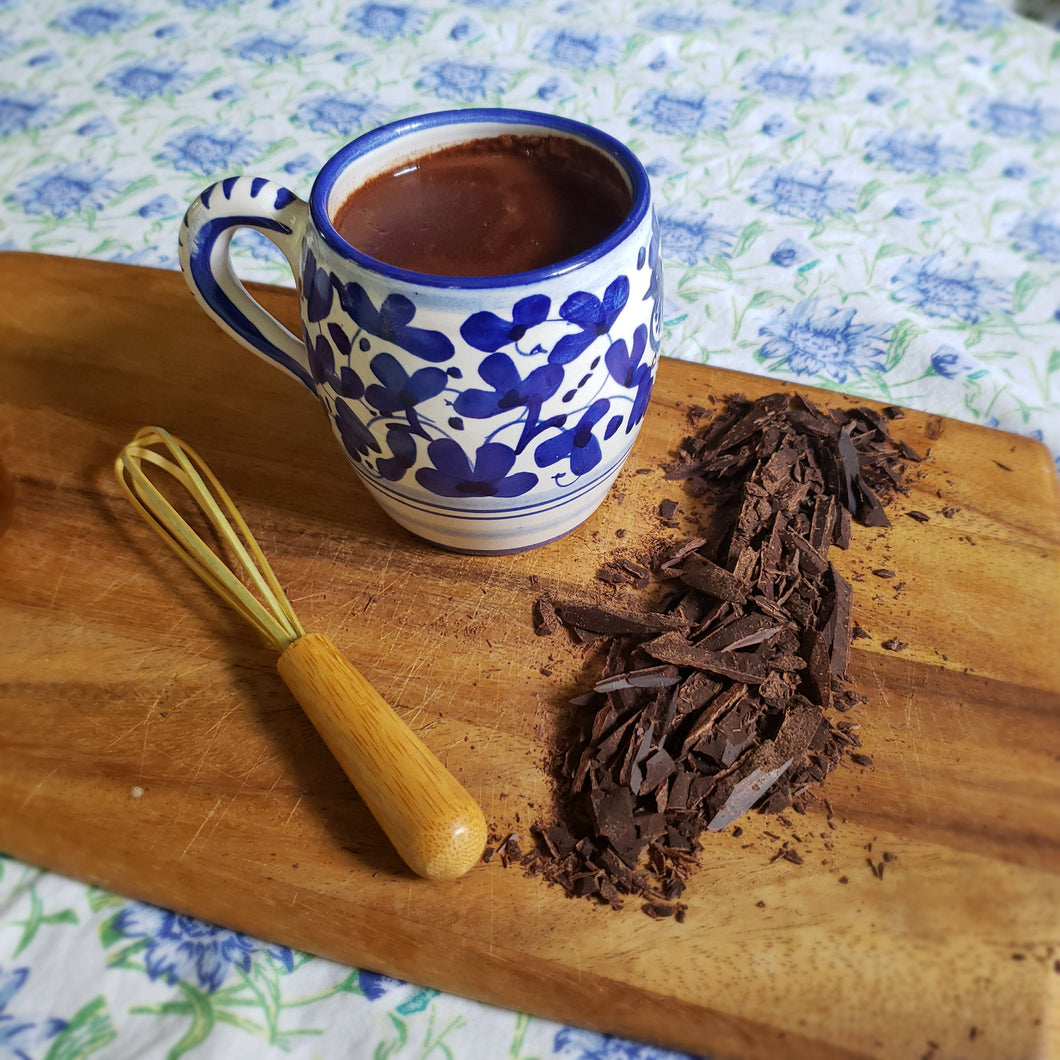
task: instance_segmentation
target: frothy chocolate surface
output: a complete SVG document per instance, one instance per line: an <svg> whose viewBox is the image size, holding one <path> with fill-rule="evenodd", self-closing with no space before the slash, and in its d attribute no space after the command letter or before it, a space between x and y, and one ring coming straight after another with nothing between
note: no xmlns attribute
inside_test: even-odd
<svg viewBox="0 0 1060 1060"><path fill-rule="evenodd" d="M543 267L571 258L600 242L616 229L631 208L631 195L616 165L603 154L576 140L555 136L522 136L506 135L453 146L422 157L375 178L354 191L339 208L332 222L344 240L379 261L418 272L446 276L485 276L510 274Z"/></svg>

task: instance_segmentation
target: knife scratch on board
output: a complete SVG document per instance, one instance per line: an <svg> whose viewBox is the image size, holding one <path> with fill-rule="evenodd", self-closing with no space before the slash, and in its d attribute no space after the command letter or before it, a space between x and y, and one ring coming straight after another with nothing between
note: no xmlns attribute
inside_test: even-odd
<svg viewBox="0 0 1060 1060"><path fill-rule="evenodd" d="M48 772L45 776L41 778L33 788L26 796L20 806L20 810L24 810L38 793L43 786L50 778L56 774L57 770L53 769Z"/></svg>
<svg viewBox="0 0 1060 1060"><path fill-rule="evenodd" d="M185 846L180 855L179 860L183 860L208 823L213 817L224 799L218 798L212 807L202 820L198 827Z"/></svg>
<svg viewBox="0 0 1060 1060"><path fill-rule="evenodd" d="M284 822L284 829L288 826L298 810L303 800L304 795L300 794L290 812Z"/></svg>

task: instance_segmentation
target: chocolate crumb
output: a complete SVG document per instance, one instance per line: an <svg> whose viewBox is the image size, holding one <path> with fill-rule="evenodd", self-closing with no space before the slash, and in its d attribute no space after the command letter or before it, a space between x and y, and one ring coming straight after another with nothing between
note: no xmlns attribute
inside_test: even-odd
<svg viewBox="0 0 1060 1060"><path fill-rule="evenodd" d="M534 606L534 611L533 615L535 632L540 636L550 635L558 630L560 623L554 607L553 599L547 595L538 599Z"/></svg>
<svg viewBox="0 0 1060 1060"><path fill-rule="evenodd" d="M894 578L896 575L894 571L886 568L877 568L872 571L873 575L879 578L886 579Z"/></svg>
<svg viewBox="0 0 1060 1060"><path fill-rule="evenodd" d="M930 517L924 512L916 510L911 510L905 513L909 517L920 523L926 523L930 521Z"/></svg>
<svg viewBox="0 0 1060 1060"><path fill-rule="evenodd" d="M663 522L669 525L675 525L675 518L679 505L678 501L670 499L666 499L659 504L658 511L658 515Z"/></svg>
<svg viewBox="0 0 1060 1060"><path fill-rule="evenodd" d="M909 644L897 638L891 638L881 643L881 646L886 650L894 652L900 652L906 650L909 646Z"/></svg>
<svg viewBox="0 0 1060 1060"><path fill-rule="evenodd" d="M947 506L942 509L942 514L946 519L951 519L958 513L959 509L951 506Z"/></svg>
<svg viewBox="0 0 1060 1060"><path fill-rule="evenodd" d="M868 755L860 753L854 753L850 755L850 759L856 764L867 768L873 764L872 758Z"/></svg>

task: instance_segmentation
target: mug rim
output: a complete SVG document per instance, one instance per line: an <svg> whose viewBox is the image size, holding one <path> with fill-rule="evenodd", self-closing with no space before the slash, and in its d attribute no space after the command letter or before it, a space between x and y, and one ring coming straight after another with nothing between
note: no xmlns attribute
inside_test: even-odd
<svg viewBox="0 0 1060 1060"><path fill-rule="evenodd" d="M385 277L422 287L465 289L491 289L538 283L568 274L606 256L623 243L641 225L650 208L650 183L643 165L629 147L606 132L571 118L531 110L504 108L467 108L426 113L389 122L361 135L335 152L322 167L312 186L309 198L309 209L314 227L331 249L364 268ZM357 249L339 235L328 213L328 200L337 180L352 162L409 134L432 128L459 124L495 126L499 124L530 126L574 136L603 152L630 179L632 203L622 222L603 240L580 254L534 270L485 276L450 276L419 272L388 264Z"/></svg>

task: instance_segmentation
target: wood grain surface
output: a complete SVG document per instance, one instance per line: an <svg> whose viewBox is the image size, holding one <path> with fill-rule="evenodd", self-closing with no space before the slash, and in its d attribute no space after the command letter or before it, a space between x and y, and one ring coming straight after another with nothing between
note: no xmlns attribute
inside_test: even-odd
<svg viewBox="0 0 1060 1060"><path fill-rule="evenodd" d="M157 423L184 438L209 462L255 532L306 628L329 636L479 801L496 834L520 833L551 812L550 757L571 692L585 687L600 660L562 635L535 637L530 607L542 590L588 595L601 562L669 533L652 515L661 498L683 496L659 469L688 429L683 407L740 391L756 396L778 383L666 360L632 459L602 509L569 539L521 556L489 558L442 553L400 530L366 497L312 397L224 337L198 310L175 272L9 253L0 260L0 455L15 477L16 507L0 548L0 850L60 873L307 951L514 1009L714 1057L1040 1057L1056 1051L1060 952L1060 706L1057 675L1060 504L1055 468L1037 442L912 412L894 430L931 458L917 468L887 530L857 528L850 551L832 554L854 585L855 619L870 635L855 642L852 678L869 701L855 712L871 767L843 766L826 781L824 803L789 824L749 814L740 834L709 835L687 893L687 921L653 921L632 902L618 912L575 899L495 859L454 882L430 883L406 870L276 673L276 654L166 551L119 494L111 464L140 426ZM266 304L289 321L296 315L293 291L258 289ZM772 858L784 841L798 848L803 865ZM901 653L882 649L891 636L909 643ZM844 399L808 391L826 405Z"/></svg>

